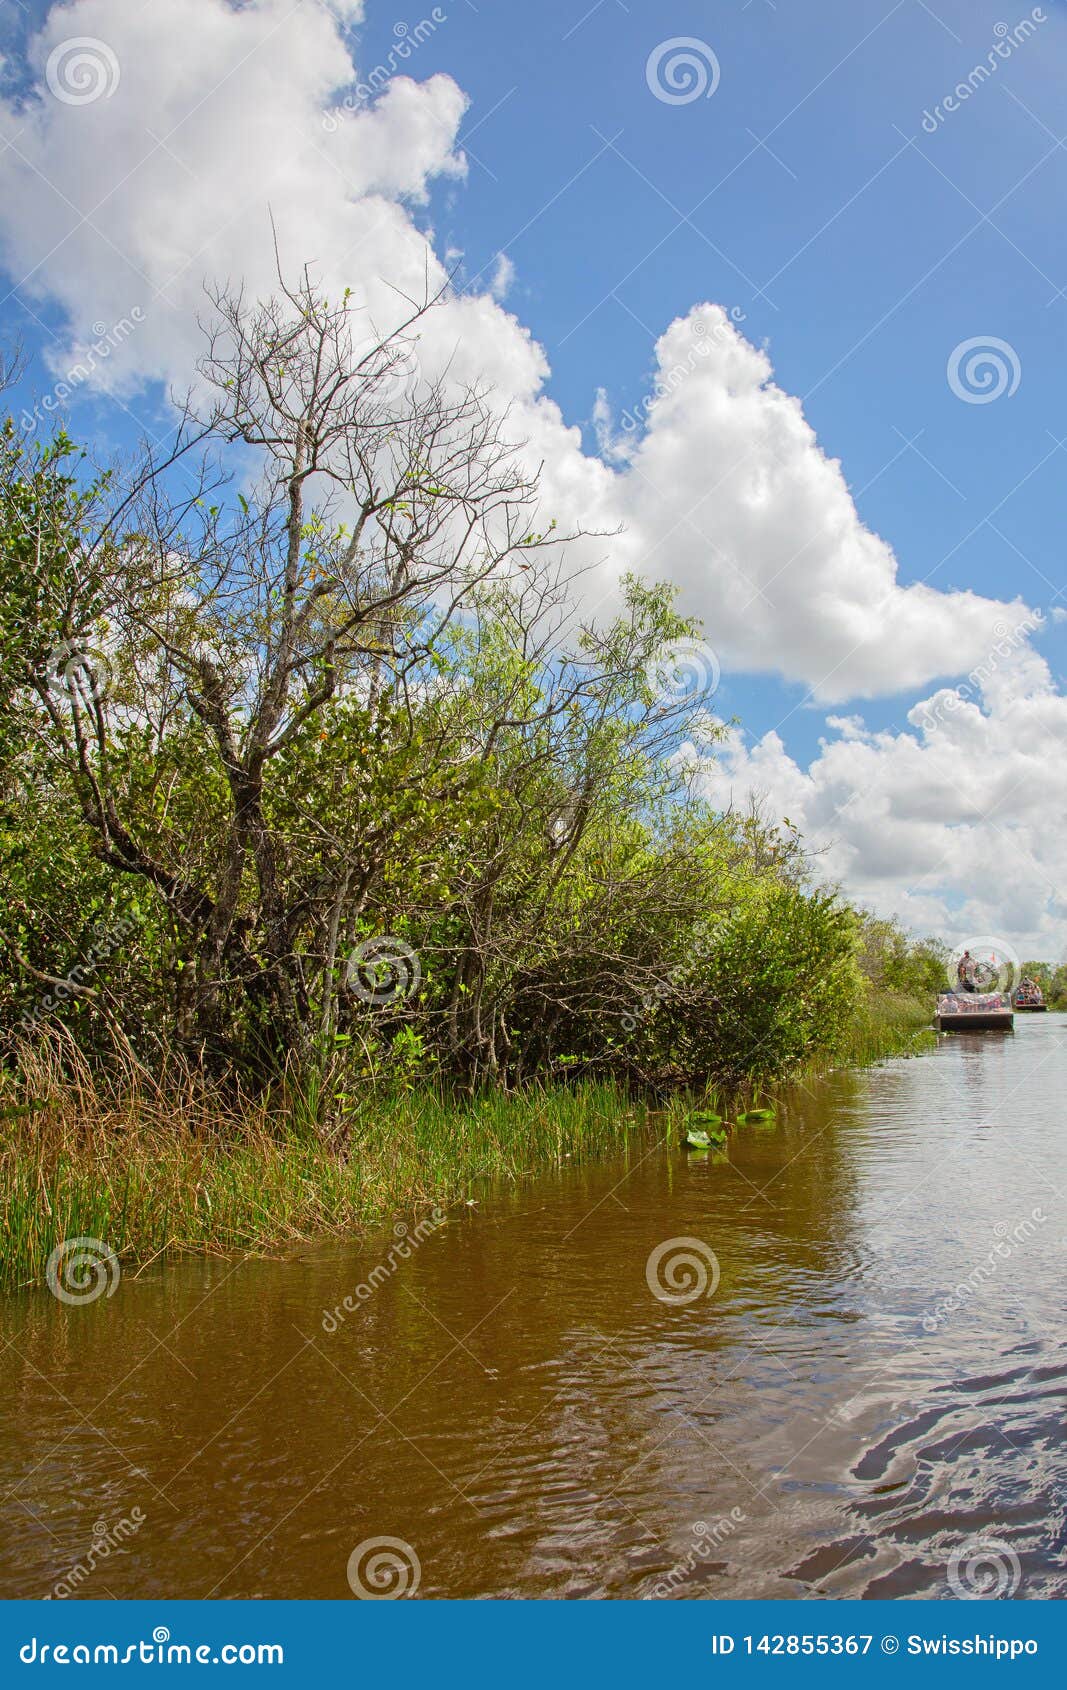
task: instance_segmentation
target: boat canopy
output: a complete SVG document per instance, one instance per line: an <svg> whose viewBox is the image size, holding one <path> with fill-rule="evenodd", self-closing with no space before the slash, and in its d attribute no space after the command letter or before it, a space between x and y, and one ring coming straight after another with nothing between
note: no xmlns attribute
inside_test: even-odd
<svg viewBox="0 0 1067 1690"><path fill-rule="evenodd" d="M986 1014L998 1010L1010 1011L1012 1007L1010 995L1006 993L944 993L939 996L937 1012L941 1016L975 1014Z"/></svg>

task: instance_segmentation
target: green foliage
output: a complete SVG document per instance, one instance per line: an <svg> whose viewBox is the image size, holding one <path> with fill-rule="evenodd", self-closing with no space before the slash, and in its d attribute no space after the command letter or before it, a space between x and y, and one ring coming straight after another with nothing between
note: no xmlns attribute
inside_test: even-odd
<svg viewBox="0 0 1067 1690"><path fill-rule="evenodd" d="M164 686L164 707L130 708L132 676L150 692L160 655L149 629L112 643L113 693L94 713L95 747L70 755L80 696L57 707L34 678L62 623L40 598L6 597L5 695L25 734L6 768L0 811L0 1015L13 1035L56 1024L102 1060L120 1038L145 1062L161 1048L221 1049L235 1079L263 1085L296 1055L314 1091L310 1122L376 1079L407 1090L441 1079L516 1083L582 1073L648 1086L754 1086L833 1056L865 990L927 995L942 962L934 946L913 947L899 930L810 888L798 836L753 814L718 816L691 794L685 770L665 756L689 729L648 691L649 658L669 640L693 634L664 589L627 581L624 613L612 627L581 635L573 657L532 655L516 587L498 582L469 593L467 617L439 631L401 677L372 657L373 687L356 685L321 700L266 768L259 799L271 866L272 929L257 859L245 850L228 893L223 865L235 825L235 796L217 740L185 693ZM26 475L12 464L7 511L48 508L60 571L101 491L97 481L81 496L67 471L73 448L63 441ZM370 1007L350 990L349 952L383 934L405 943L420 959L417 991ZM295 1022L281 1045L274 1024L277 972L285 971ZM231 899L230 926L219 950L211 912ZM211 1041L196 1016L196 994L212 994ZM121 566L122 591L136 599L138 582ZM273 947L278 921L285 921L285 956ZM17 537L9 548L12 581L20 568ZM106 780L108 819L94 795Z"/></svg>
<svg viewBox="0 0 1067 1690"><path fill-rule="evenodd" d="M855 1003L853 1013L836 1046L835 1055L840 1064L860 1067L874 1064L889 1056L914 1056L933 1048L936 1042L932 1027L933 1004L931 999L921 999L869 989Z"/></svg>
<svg viewBox="0 0 1067 1690"><path fill-rule="evenodd" d="M427 1092L375 1091L353 1115L351 1152L344 1153L306 1132L304 1096L219 1115L216 1104L188 1092L178 1100L183 1131L175 1131L175 1099L149 1084L129 1090L118 1110L84 1077L75 1092L56 1091L25 1118L0 1106L0 1288L42 1282L50 1253L63 1238L103 1238L121 1259L146 1259L165 1249L277 1250L326 1233L350 1233L379 1223L399 1210L425 1212L465 1202L489 1180L517 1178L541 1166L574 1162L620 1148L647 1123L645 1111L613 1088L590 1086L547 1092L535 1088L518 1095L457 1099Z"/></svg>
<svg viewBox="0 0 1067 1690"><path fill-rule="evenodd" d="M897 921L876 917L868 911L859 910L854 913L858 964L865 978L875 990L925 1002L950 985L947 970L950 957L949 948L933 938L917 942L910 939Z"/></svg>
<svg viewBox="0 0 1067 1690"><path fill-rule="evenodd" d="M624 578L614 621L575 627L560 534L538 509L538 490L481 394L424 393L401 416L388 408L398 344L355 359L350 300L331 305L308 282L260 306L226 295L202 371L218 402L204 429L219 457L174 476L147 451L117 479L97 472L66 437L28 449L9 426L0 438L0 846L0 1033L10 1054L56 1034L69 1056L118 1073L155 1068L175 1054L210 1082L244 1095L299 1094L304 1135L349 1133L352 1110L375 1081L412 1094L427 1083L476 1089L591 1078L661 1091L752 1088L835 1057L869 992L924 996L940 959L811 884L799 836L757 813L718 815L699 797L691 746L712 757L723 732L700 695L660 696L662 653L699 635L665 586ZM397 991L380 991L383 948L394 950ZM247 449L260 450L261 482L247 482ZM224 492L234 469L244 491Z"/></svg>
<svg viewBox="0 0 1067 1690"><path fill-rule="evenodd" d="M709 1043L711 1080L731 1090L754 1085L770 1078L794 1075L821 1055L831 1055L849 1016L858 985L849 912L836 896L773 881L751 887L748 895L712 930L698 968L703 1000L683 1030L691 1047Z"/></svg>

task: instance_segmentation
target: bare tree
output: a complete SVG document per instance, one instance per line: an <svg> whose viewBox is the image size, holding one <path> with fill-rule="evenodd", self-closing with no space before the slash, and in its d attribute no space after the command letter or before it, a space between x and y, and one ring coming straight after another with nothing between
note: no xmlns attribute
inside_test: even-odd
<svg viewBox="0 0 1067 1690"><path fill-rule="evenodd" d="M182 474L190 443L207 438L226 459L236 454L239 478L228 496L209 464L180 486L172 466L146 459L100 522L57 632L77 655L90 627L106 627L100 686L92 662L69 665L60 689L46 666L33 679L51 734L106 863L149 881L168 905L186 960L180 989L182 1034L210 1049L227 1050L226 1000L234 994L254 1004L263 1041L270 1051L305 1047L314 1027L313 991L296 941L311 904L326 915L328 973L354 883L351 858L294 892L285 832L271 816L270 772L335 703L353 698L372 711L384 684L402 689L480 588L557 540L534 531L538 485L485 391L419 373L417 336L435 302L426 299L387 338L360 336L360 315L349 295L328 302L307 275L264 304L232 291L217 292L201 374L210 409L189 407L181 437ZM149 735L162 803L167 745L203 757L210 798L202 825L192 817L176 854L173 835L155 826L117 745L135 732Z"/></svg>

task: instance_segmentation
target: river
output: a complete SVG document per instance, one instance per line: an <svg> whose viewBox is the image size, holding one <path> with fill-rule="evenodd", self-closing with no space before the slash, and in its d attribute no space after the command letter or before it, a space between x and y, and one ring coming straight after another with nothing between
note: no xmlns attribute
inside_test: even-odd
<svg viewBox="0 0 1067 1690"><path fill-rule="evenodd" d="M400 1240L391 1228L352 1244L321 1244L284 1260L180 1259L125 1272L113 1295L68 1308L43 1291L0 1299L0 1349L6 1386L0 1405L0 1596L333 1598L393 1588L423 1597L841 1597L1066 1596L1067 1261L1063 1100L1067 1094L1067 1017L1018 1016L1015 1033L944 1037L933 1055L829 1078L791 1093L775 1128L738 1128L726 1156L697 1155L642 1135L615 1158L479 1194L478 1203Z"/></svg>

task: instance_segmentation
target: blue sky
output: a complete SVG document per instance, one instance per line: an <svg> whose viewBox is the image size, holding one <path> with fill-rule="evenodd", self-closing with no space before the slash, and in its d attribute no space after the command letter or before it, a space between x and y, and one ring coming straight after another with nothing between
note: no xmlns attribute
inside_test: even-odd
<svg viewBox="0 0 1067 1690"><path fill-rule="evenodd" d="M733 308L745 341L767 351L779 389L798 400L823 452L839 460L861 524L894 548L900 581L1040 607L1047 619L1031 646L1049 665L1041 696L1061 694L1067 625L1052 620L1061 584L1067 466L1064 343L1067 307L1065 88L1067 9L1057 0L1033 10L980 0L823 0L817 9L782 0L717 5L446 0L443 18L401 64L388 55L431 9L337 0L346 43L362 75L380 63L421 84L447 76L470 102L457 128L466 174L427 168L424 197L399 195L407 215L472 294L485 290L504 252L515 270L504 306L542 347L552 371L542 387L595 459L594 402L601 391L617 416L650 392L658 337L706 301ZM898 692L884 674L870 699L813 703L808 679L789 678L788 628L757 674L745 656L724 662L718 709L742 717L745 737L732 774L747 779L758 742L778 728L788 759L806 778L830 716L859 712L867 729L896 735L886 815L905 815L898 782L909 708L976 661L972 637L957 658L949 615L940 661ZM92 151L98 114L134 97L150 27L165 33L197 0L129 8L123 45L115 0L80 0L62 12L39 1L6 15L7 136L40 85L41 43L110 31L123 81L87 115L77 142ZM963 924L986 920L1057 945L1064 936L1057 867L1031 832L1019 847L1036 866L1025 909L984 909L978 885L939 879L933 903L910 907L883 869L864 874L862 838L837 870L872 898L921 923L972 905ZM34 245L7 229L4 320L27 340L30 388L50 385L72 314L72 278L53 276L53 221ZM128 442L137 418L162 427L166 406L155 353L109 397L80 392L70 421L111 446ZM713 95L667 104L649 89L648 57L676 38L692 38L719 67ZM1003 342L1012 392L979 404L954 393L946 368L957 347L968 340ZM976 758L1006 757L1001 789L1028 792L1027 750L1013 716L1012 738L974 744ZM44 113L34 169L52 185L70 111ZM923 121L1005 39L1011 49L957 110ZM280 30L307 29L326 1L280 10L276 0L254 0ZM182 138L201 120L221 123L220 92L192 88ZM715 570L710 561L699 591L707 638L717 647ZM781 759L759 770L781 808L798 785ZM859 809L882 764L856 757ZM1018 796L994 815L1000 837L1017 823ZM821 795L804 787L814 832L826 821ZM141 190L144 171L130 185L100 177L116 200ZM700 471L690 463L679 500L700 496ZM1044 18L1016 47L1009 32L1034 14ZM211 234L211 184L202 182L205 234ZM283 192L265 169L262 204ZM226 83L236 107L243 68ZM672 574L670 550L652 568ZM206 19L224 0L200 0Z"/></svg>
<svg viewBox="0 0 1067 1690"><path fill-rule="evenodd" d="M1064 376L1067 329L1067 154L1055 138L1066 130L1067 13L1050 4L1048 23L931 136L921 117L991 50L996 23L1026 17L993 4L939 0L938 6L845 3L663 7L603 5L459 6L425 49L471 93L472 171L440 221L477 271L505 248L519 272L513 303L547 349L553 368L551 388L569 420L588 426L593 393L605 384L622 410L646 390L653 341L669 319L705 297L744 309L746 336L770 345L778 381L799 396L825 450L840 458L864 519L895 546L903 577L1003 594L1017 589L1043 605L1062 584L1067 457L1052 442L1067 436ZM669 24L671 35L707 38L723 68L716 96L676 108L648 98L643 66ZM946 383L946 359L961 339L992 334L1016 347L1023 373L1015 396L990 406L960 403ZM730 702L760 732L794 691L733 679ZM1067 632L1052 629L1043 646L1062 675ZM389 24L368 32L369 57L388 51ZM792 735L802 742L822 725L793 719ZM900 707L889 702L866 715L892 721ZM984 520L1003 498L992 519L1029 563Z"/></svg>

